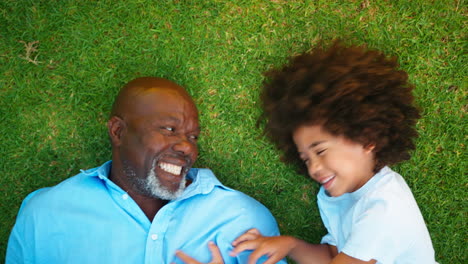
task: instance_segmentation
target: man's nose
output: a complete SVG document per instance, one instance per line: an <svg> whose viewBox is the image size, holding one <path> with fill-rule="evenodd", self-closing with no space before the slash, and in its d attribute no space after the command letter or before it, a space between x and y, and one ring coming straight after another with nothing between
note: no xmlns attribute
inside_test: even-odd
<svg viewBox="0 0 468 264"><path fill-rule="evenodd" d="M185 136L179 136L177 140L174 144L173 146L173 150L182 154L187 155L192 155L198 151L196 143L192 142Z"/></svg>

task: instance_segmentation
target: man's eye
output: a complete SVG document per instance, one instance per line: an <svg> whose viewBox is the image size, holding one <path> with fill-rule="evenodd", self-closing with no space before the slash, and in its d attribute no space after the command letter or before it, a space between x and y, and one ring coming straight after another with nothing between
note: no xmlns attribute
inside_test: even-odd
<svg viewBox="0 0 468 264"><path fill-rule="evenodd" d="M317 151L317 155L320 155L318 156L325 154L323 153L327 150L325 149Z"/></svg>
<svg viewBox="0 0 468 264"><path fill-rule="evenodd" d="M172 127L161 127L162 129L172 132L174 132L176 130Z"/></svg>
<svg viewBox="0 0 468 264"><path fill-rule="evenodd" d="M193 140L198 140L198 136L196 135L192 135L188 137Z"/></svg>

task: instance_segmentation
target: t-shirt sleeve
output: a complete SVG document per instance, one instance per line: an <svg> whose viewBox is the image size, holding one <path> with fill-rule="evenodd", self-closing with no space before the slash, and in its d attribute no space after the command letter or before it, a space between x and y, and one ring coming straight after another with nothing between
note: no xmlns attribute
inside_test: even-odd
<svg viewBox="0 0 468 264"><path fill-rule="evenodd" d="M409 235L411 230L406 230L407 226L400 224L405 220L400 218L401 214L396 214L392 211L396 210L386 200L376 200L364 206L365 210L357 210L357 212L353 217L353 225L350 233L347 238L344 246L341 251L350 256L361 260L368 261L374 259L382 263L394 263L395 259L402 250L409 247L413 238Z"/></svg>
<svg viewBox="0 0 468 264"><path fill-rule="evenodd" d="M321 244L326 244L336 246L336 244L335 240L331 234L329 233L326 234L326 235L322 237L321 242Z"/></svg>
<svg viewBox="0 0 468 264"><path fill-rule="evenodd" d="M330 223L326 213L325 214L320 206L319 205L320 214L322 221L322 222L327 230L329 232L324 236L323 236L321 240L321 244L327 244L335 246L337 245L336 239L332 234L330 230Z"/></svg>

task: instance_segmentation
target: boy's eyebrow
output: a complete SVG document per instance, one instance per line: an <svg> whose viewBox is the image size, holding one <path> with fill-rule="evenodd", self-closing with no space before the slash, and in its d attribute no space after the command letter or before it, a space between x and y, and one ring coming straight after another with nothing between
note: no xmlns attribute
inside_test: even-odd
<svg viewBox="0 0 468 264"><path fill-rule="evenodd" d="M316 141L318 142L314 142L309 145L308 148L309 149L313 148L325 142L326 141Z"/></svg>

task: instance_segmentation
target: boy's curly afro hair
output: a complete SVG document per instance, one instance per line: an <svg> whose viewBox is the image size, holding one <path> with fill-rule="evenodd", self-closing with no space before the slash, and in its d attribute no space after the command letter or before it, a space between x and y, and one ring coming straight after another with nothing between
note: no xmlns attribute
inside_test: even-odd
<svg viewBox="0 0 468 264"><path fill-rule="evenodd" d="M299 165L300 171L305 172L305 166L299 157L291 135L300 126L318 124L330 133L337 136L341 135L364 146L375 145L374 151L376 164L374 170L376 172L386 165L391 165L410 158L408 151L415 148L413 140L417 135L415 124L420 116L418 110L413 104L414 98L412 94L413 86L407 82L409 77L406 72L398 69L396 58L389 58L379 51L369 50L362 46L345 46L341 41L336 41L327 49L318 48L291 58L288 64L279 69L274 69L266 72L261 95L263 114L258 121L265 122L264 132L284 153L283 161Z"/></svg>

